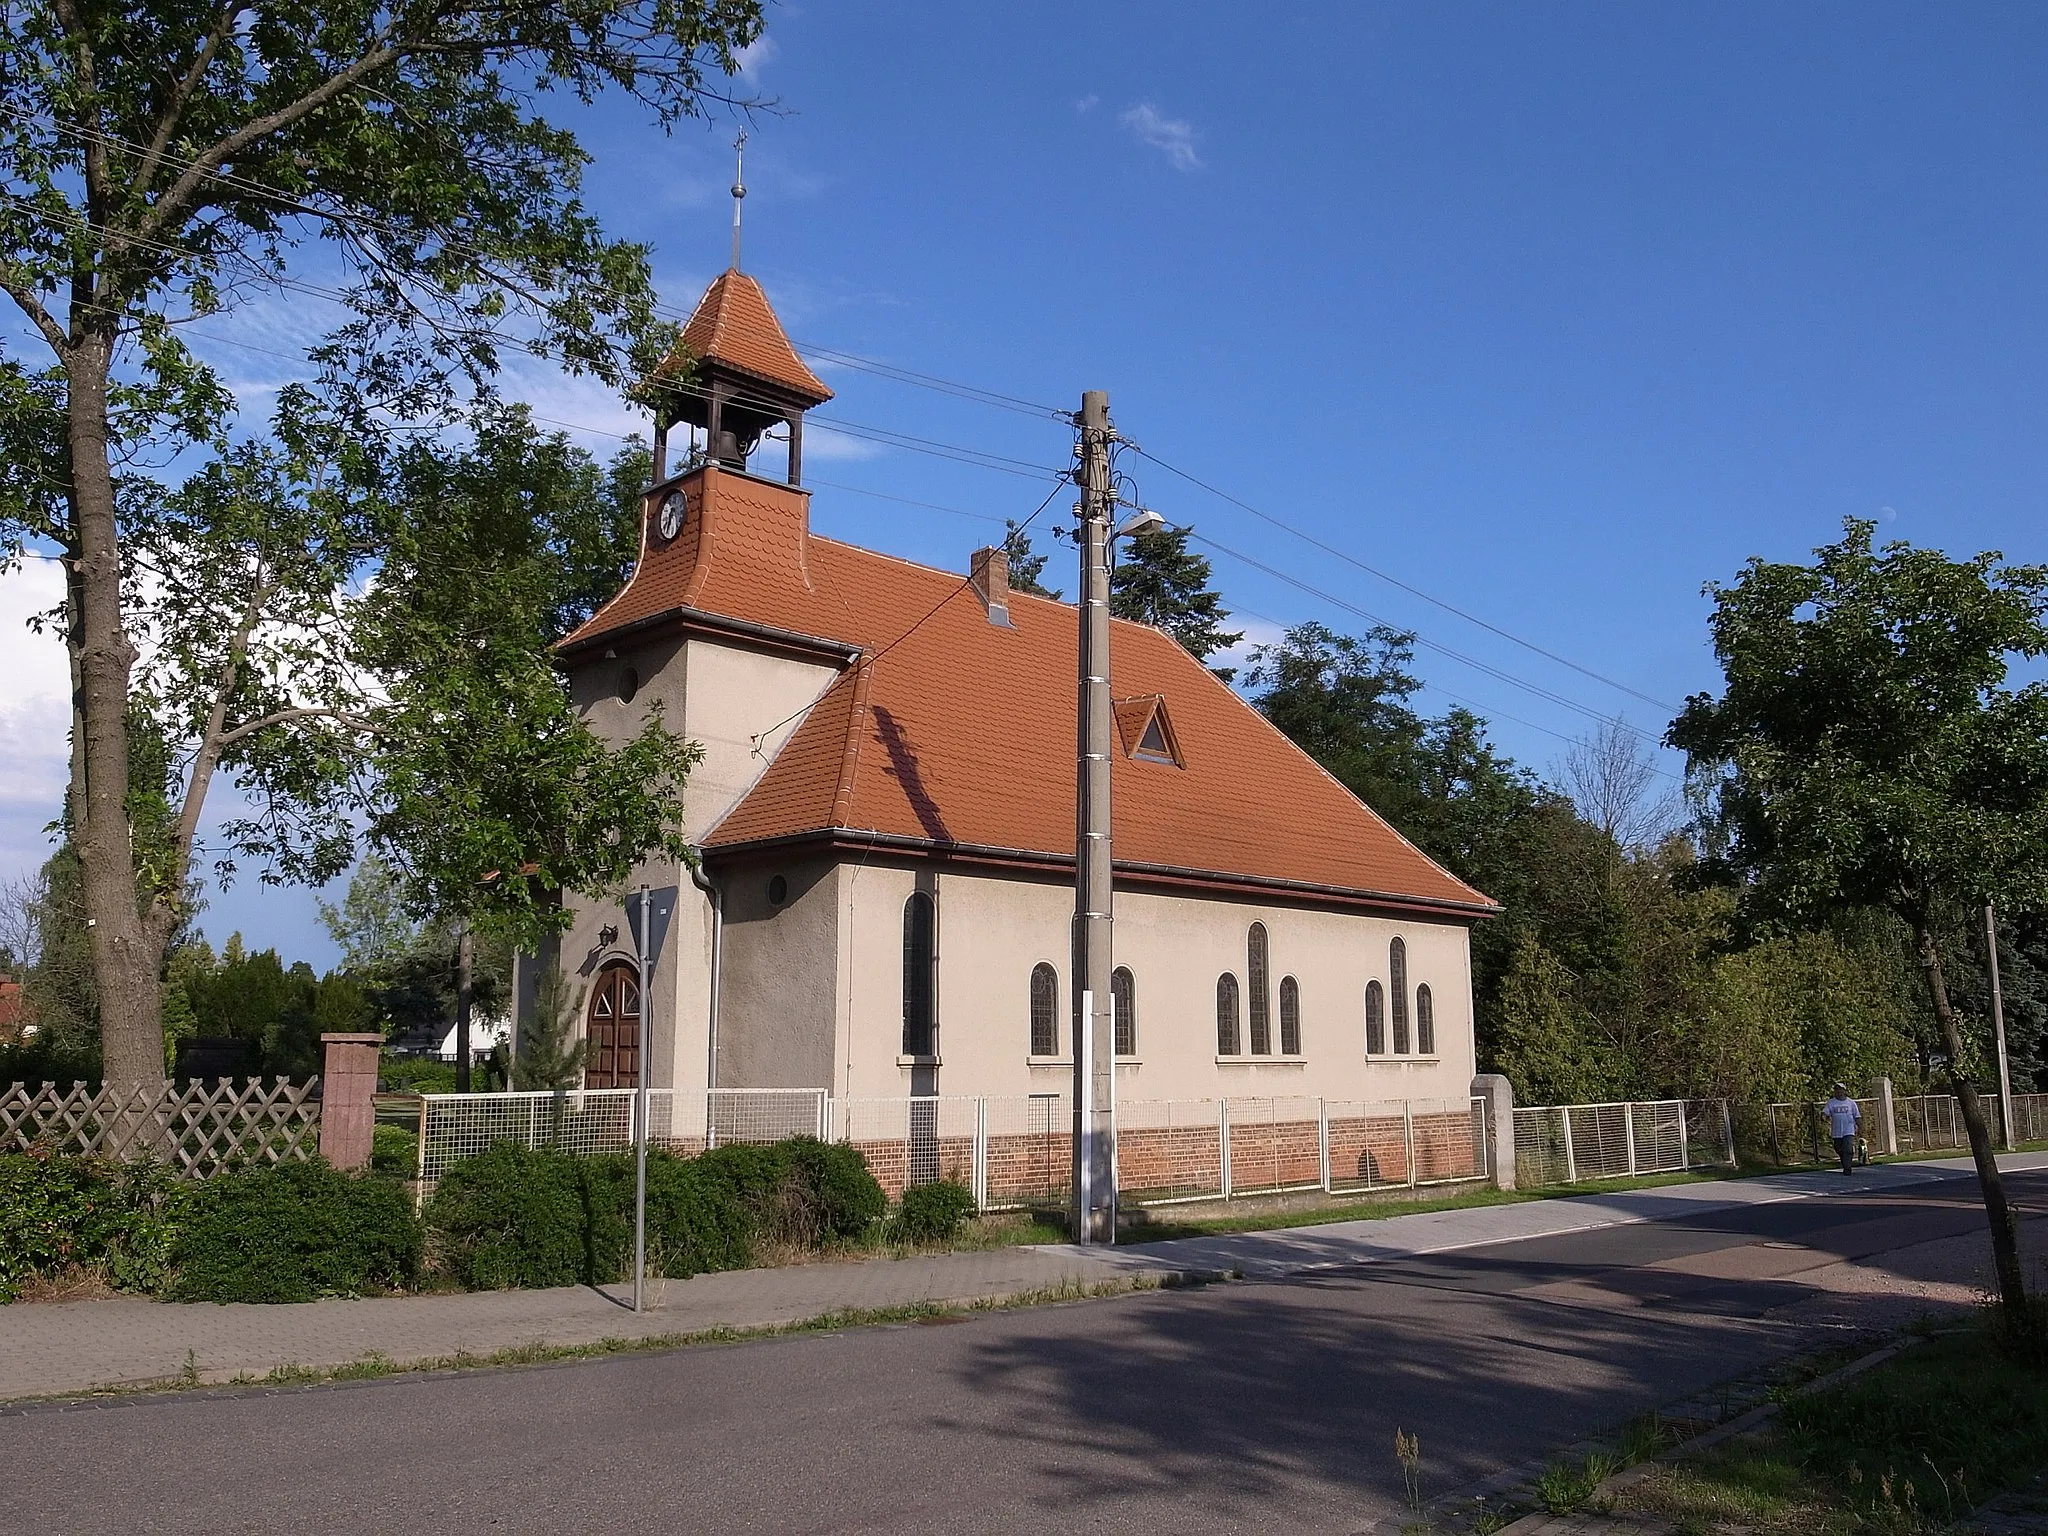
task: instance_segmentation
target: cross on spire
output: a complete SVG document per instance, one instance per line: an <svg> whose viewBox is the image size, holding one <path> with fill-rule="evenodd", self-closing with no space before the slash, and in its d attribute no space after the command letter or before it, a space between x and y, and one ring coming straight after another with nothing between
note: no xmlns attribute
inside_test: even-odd
<svg viewBox="0 0 2048 1536"><path fill-rule="evenodd" d="M735 180L731 188L733 204L732 245L730 267L736 271L740 269L741 259L741 205L747 191L743 183L743 152L748 134L742 129L738 133L734 143L736 158Z"/></svg>

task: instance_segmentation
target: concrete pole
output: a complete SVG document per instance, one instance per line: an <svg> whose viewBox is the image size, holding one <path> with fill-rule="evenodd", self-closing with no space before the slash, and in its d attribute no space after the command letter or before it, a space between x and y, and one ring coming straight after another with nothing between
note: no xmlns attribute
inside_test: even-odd
<svg viewBox="0 0 2048 1536"><path fill-rule="evenodd" d="M1077 1243L1113 1243L1116 1197L1113 1134L1112 906L1110 645L1108 559L1113 509L1109 456L1111 433L1106 393L1091 390L1083 395L1075 477L1081 488L1076 541L1080 554L1078 678L1077 847L1074 996L1076 1004L1074 1082L1074 1233ZM1085 1028L1079 1015L1084 1005L1090 1012Z"/></svg>
<svg viewBox="0 0 2048 1536"><path fill-rule="evenodd" d="M1998 938L1994 904L1987 903L1985 909L1988 960L1995 1039L2004 1148L2009 1151L2015 1147L2013 1127L2013 1108L2003 1011L1998 951Z"/></svg>

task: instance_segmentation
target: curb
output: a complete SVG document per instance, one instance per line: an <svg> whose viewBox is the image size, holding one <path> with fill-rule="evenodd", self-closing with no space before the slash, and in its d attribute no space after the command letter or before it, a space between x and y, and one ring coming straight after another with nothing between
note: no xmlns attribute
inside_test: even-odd
<svg viewBox="0 0 2048 1536"><path fill-rule="evenodd" d="M1500 1528L1495 1536L1530 1536L1543 1527L1601 1514L1597 1506L1667 1465L1691 1458L1723 1442L1749 1432L1776 1416L1784 1405L1780 1401L1765 1402L1662 1453L1613 1474L1596 1486L1578 1508L1560 1515L1540 1508ZM1800 1386L1792 1395L1799 1396L1830 1388L1887 1362L1921 1341L1916 1337L1893 1342Z"/></svg>

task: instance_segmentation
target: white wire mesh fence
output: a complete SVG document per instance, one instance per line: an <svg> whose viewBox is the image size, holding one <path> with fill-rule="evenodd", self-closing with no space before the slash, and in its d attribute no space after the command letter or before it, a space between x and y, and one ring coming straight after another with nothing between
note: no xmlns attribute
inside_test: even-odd
<svg viewBox="0 0 2048 1536"><path fill-rule="evenodd" d="M1513 1111L1517 1185L1539 1186L1735 1164L1731 1118L1725 1100L1663 1100L1565 1106L1526 1106Z"/></svg>
<svg viewBox="0 0 2048 1536"><path fill-rule="evenodd" d="M1893 1095L1891 1123L1886 1125L1882 1096L1857 1098L1861 1113L1860 1134L1869 1153L1909 1154L1960 1150L1968 1147L1968 1133L1954 1095ZM1787 1166L1832 1164L1837 1155L1819 1102L1781 1102L1746 1110L1743 1120L1745 1152ZM2013 1094L2013 1143L2020 1144L2048 1140L2048 1094ZM1996 1143L2003 1145L2002 1110L1996 1092L1979 1092Z"/></svg>
<svg viewBox="0 0 2048 1536"><path fill-rule="evenodd" d="M1134 1203L1153 1204L1309 1189L1341 1192L1479 1180L1489 1171L1484 1100L1326 1101L1307 1096L1123 1101L1117 1105L1116 1146L1120 1193ZM946 1178L969 1186L982 1209L1011 1209L1063 1200L1072 1185L1072 1103L1066 1094L835 1099L818 1090L721 1090L711 1094L649 1090L649 1143L687 1155L724 1142L770 1142L798 1134L853 1145L892 1199L908 1188ZM430 1189L455 1162L505 1140L582 1155L621 1151L634 1145L634 1089L422 1096L418 1179Z"/></svg>

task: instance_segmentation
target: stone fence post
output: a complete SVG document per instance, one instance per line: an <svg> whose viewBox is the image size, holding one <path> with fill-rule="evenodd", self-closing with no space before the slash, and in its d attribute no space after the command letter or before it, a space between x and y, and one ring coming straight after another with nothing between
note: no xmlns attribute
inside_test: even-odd
<svg viewBox="0 0 2048 1536"><path fill-rule="evenodd" d="M1488 1178L1495 1188L1505 1190L1516 1188L1516 1162L1514 1120L1514 1094L1509 1080L1501 1074L1479 1074L1472 1079L1469 1090L1470 1096L1485 1099L1488 1128Z"/></svg>
<svg viewBox="0 0 2048 1536"><path fill-rule="evenodd" d="M1888 1155L1897 1155L1899 1151L1893 1084L1888 1075L1879 1077L1876 1082L1884 1149Z"/></svg>
<svg viewBox="0 0 2048 1536"><path fill-rule="evenodd" d="M319 1142L319 1151L336 1169L355 1170L369 1166L374 1128L374 1100L383 1035L375 1033L326 1033L321 1036L324 1054Z"/></svg>

